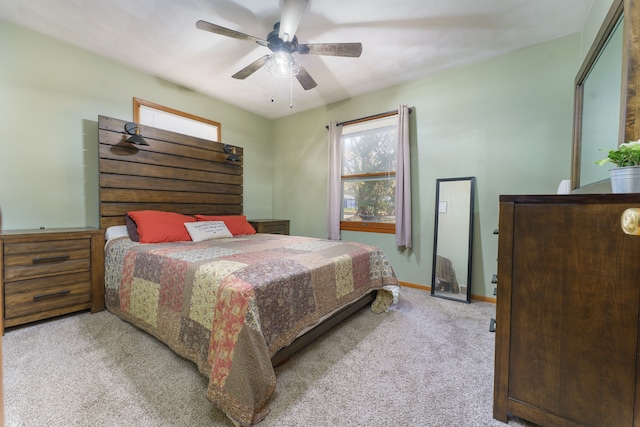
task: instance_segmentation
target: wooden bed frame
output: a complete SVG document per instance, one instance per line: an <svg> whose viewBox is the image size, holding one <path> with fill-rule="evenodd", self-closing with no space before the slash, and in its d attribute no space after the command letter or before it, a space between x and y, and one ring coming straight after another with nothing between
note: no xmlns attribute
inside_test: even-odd
<svg viewBox="0 0 640 427"><path fill-rule="evenodd" d="M188 215L202 214L209 215L239 215L243 213L243 149L237 146L235 152L240 158L239 163L227 160L228 154L224 152L224 144L142 125L139 126L141 136L148 142L148 146L134 145L124 141L129 135L124 132L125 121L103 116L99 116L100 224L101 229L116 225L124 225L126 213L133 210L159 210L176 212ZM334 326L375 299L375 291L348 306L338 311L273 356L272 365L277 366L287 361L291 355L315 340Z"/></svg>

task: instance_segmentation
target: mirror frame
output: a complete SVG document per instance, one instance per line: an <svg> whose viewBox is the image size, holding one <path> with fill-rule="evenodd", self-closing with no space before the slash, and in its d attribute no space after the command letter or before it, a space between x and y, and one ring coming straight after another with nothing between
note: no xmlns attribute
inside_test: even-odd
<svg viewBox="0 0 640 427"><path fill-rule="evenodd" d="M476 177L460 177L458 178L442 178L436 180L436 191L434 229L433 254L431 285L431 296L462 302L471 303L472 273L473 239L474 229L475 199L475 193ZM453 181L469 181L470 185L469 206L469 226L467 247L468 259L467 264L466 287L466 295L464 299L447 296L446 294L436 293L435 289L438 239L439 231L438 226L439 222L440 188L441 183Z"/></svg>
<svg viewBox="0 0 640 427"><path fill-rule="evenodd" d="M623 46L621 70L622 76L618 144L640 138L640 120L635 120L640 114L640 70L638 66L640 55L640 24L640 13L637 0L613 0L611 7L586 57L575 78L573 137L571 167L571 190L580 188L583 101L584 91L584 83L601 52L622 15ZM586 186L598 183L587 183Z"/></svg>

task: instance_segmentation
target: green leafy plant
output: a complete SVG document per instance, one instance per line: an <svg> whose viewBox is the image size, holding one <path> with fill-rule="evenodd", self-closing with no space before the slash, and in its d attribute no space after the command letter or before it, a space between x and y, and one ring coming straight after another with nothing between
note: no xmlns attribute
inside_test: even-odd
<svg viewBox="0 0 640 427"><path fill-rule="evenodd" d="M636 141L632 141L625 143L619 145L617 149L609 151L607 158L594 162L595 164L602 165L608 162L614 163L617 167L634 166L640 166L640 140Z"/></svg>

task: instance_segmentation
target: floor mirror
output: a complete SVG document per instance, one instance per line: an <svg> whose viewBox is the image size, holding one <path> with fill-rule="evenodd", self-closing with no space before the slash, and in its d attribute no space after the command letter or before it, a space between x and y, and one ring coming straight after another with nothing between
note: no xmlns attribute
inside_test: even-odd
<svg viewBox="0 0 640 427"><path fill-rule="evenodd" d="M457 178L445 178L436 180L436 192L434 238L431 291L431 295L438 297L470 303L471 299L471 292L474 204L475 186L476 177L461 177Z"/></svg>

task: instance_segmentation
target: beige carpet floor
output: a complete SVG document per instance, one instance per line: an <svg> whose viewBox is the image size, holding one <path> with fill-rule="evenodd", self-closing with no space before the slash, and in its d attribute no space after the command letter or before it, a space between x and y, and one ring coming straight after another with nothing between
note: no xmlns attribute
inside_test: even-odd
<svg viewBox="0 0 640 427"><path fill-rule="evenodd" d="M432 297L425 291L403 288L399 301L388 313L376 314L365 308L329 332L276 370L278 385L269 414L259 427L286 426L506 426L492 418L494 333L489 332L489 320L496 315L494 304L477 302L466 304ZM5 421L6 427L61 426L233 426L231 422L205 398L206 379L200 375L193 364L175 355L163 344L105 311L97 314L83 313L8 331L3 342ZM509 426L530 426L525 421L511 420Z"/></svg>

